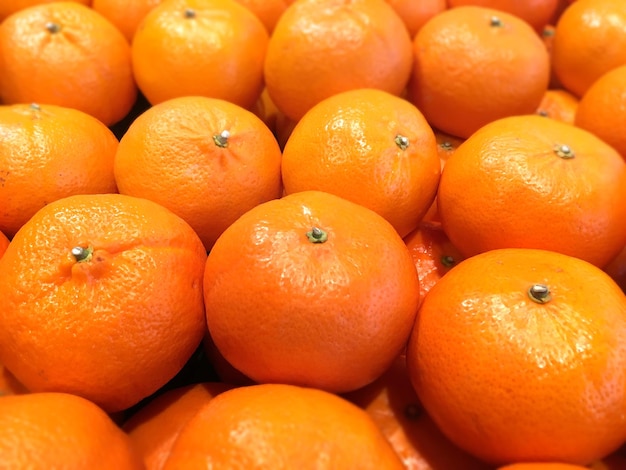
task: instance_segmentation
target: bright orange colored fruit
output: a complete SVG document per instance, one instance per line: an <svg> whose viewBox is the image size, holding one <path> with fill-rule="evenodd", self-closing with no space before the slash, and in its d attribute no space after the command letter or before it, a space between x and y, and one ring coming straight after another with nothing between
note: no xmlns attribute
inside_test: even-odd
<svg viewBox="0 0 626 470"><path fill-rule="evenodd" d="M0 3L0 22L10 15L28 7L46 3L51 3L58 0L7 0ZM69 0L89 6L92 0Z"/></svg>
<svg viewBox="0 0 626 470"><path fill-rule="evenodd" d="M200 344L205 328L202 294L202 281L206 252L199 238L187 223L165 208L148 200L117 194L70 196L50 203L36 213L17 233L0 261L0 360L29 390L68 392L88 398L109 412L127 409L165 385L182 367Z"/></svg>
<svg viewBox="0 0 626 470"><path fill-rule="evenodd" d="M553 251L511 248L489 251L464 260L439 280L424 298L407 349L407 369L412 383L425 409L448 438L466 451L491 464L501 465L519 462L559 462L583 465L607 455L622 445L626 437L626 325L626 296L606 273L586 261Z"/></svg>
<svg viewBox="0 0 626 470"><path fill-rule="evenodd" d="M419 29L430 19L448 8L447 0L386 0L400 16L408 29L411 38L413 38Z"/></svg>
<svg viewBox="0 0 626 470"><path fill-rule="evenodd" d="M516 0L447 0L450 8L462 6L478 6L496 9L509 13L525 21L529 24L537 31L541 31L552 19L557 9L559 0L526 0L522 1Z"/></svg>
<svg viewBox="0 0 626 470"><path fill-rule="evenodd" d="M331 391L343 392L361 387L379 377L403 349L415 318L419 300L419 283L416 269L408 249L394 228L381 216L367 208L334 195L318 191L303 191L261 204L247 212L224 231L208 256L204 280L204 295L209 332L217 348L230 364L256 382L276 382L315 387Z"/></svg>
<svg viewBox="0 0 626 470"><path fill-rule="evenodd" d="M537 114L571 124L574 124L576 114L579 100L576 96L563 89L548 89L545 94L536 111Z"/></svg>
<svg viewBox="0 0 626 470"><path fill-rule="evenodd" d="M133 36L139 25L148 12L164 0L92 0L91 7L96 11L106 18L120 30L129 42L132 42Z"/></svg>

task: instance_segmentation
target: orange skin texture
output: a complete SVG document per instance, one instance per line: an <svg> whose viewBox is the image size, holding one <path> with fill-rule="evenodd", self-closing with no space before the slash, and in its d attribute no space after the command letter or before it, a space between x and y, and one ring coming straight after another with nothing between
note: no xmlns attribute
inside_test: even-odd
<svg viewBox="0 0 626 470"><path fill-rule="evenodd" d="M98 470L112 469L127 470L143 470L144 466L140 456L129 438L111 419L104 411L88 400L71 394L59 393L29 393L31 394L0 396L0 426L3 431L0 437L0 457L4 468L61 468L69 470L91 469Z"/></svg>
<svg viewBox="0 0 626 470"><path fill-rule="evenodd" d="M516 0L447 0L449 8L464 6L480 6L504 11L520 18L528 23L537 31L541 31L543 27L551 21L559 6L559 0L526 0L522 1Z"/></svg>
<svg viewBox="0 0 626 470"><path fill-rule="evenodd" d="M137 89L132 72L130 46L120 31L106 19L89 7L75 2L53 2L30 7L14 14L0 24L0 98L4 104L27 103L53 104L78 109L95 117L108 126L122 120L130 111L137 97ZM57 32L51 32L46 28L49 23L57 24L61 29Z"/></svg>
<svg viewBox="0 0 626 470"><path fill-rule="evenodd" d="M410 0L386 0L393 8L403 20L408 30L411 37L413 38L417 32L429 19L447 9L447 0L422 0L418 1Z"/></svg>
<svg viewBox="0 0 626 470"><path fill-rule="evenodd" d="M626 164L618 152L592 134L574 126L540 116L530 115L505 118L487 125L465 141L448 161L443 171L437 197L439 213L444 229L452 242L466 257L495 248L517 247L548 249L579 257L601 267L615 257L624 245L626 237ZM563 145L569 146L575 158L560 158L558 150Z"/></svg>
<svg viewBox="0 0 626 470"><path fill-rule="evenodd" d="M224 383L212 382L205 382L192 384L168 390L155 398L142 407L123 424L122 428L129 436L134 446L142 456L147 470L161 470L180 431L202 406L219 394L232 387Z"/></svg>
<svg viewBox="0 0 626 470"><path fill-rule="evenodd" d="M325 98L340 92L361 88L376 88L399 96L403 92L410 76L412 60L411 39L403 21L392 7L385 2L376 0L301 0L291 4L283 13L276 26L270 39L265 60L264 77L269 94L279 110L296 122L314 105Z"/></svg>
<svg viewBox="0 0 626 470"><path fill-rule="evenodd" d="M120 193L146 198L161 204L186 220L199 235L208 251L222 232L242 214L263 202L280 197L282 193L281 170L281 151L273 134L259 117L235 104L209 97L180 97L155 105L136 118L122 138L115 157L114 170L116 182ZM230 132L225 146L214 141L224 130Z"/></svg>
<svg viewBox="0 0 626 470"><path fill-rule="evenodd" d="M623 131L623 125L626 121L626 64L615 68L598 78L587 90L581 99L575 115L575 125L591 132L616 149L626 161L626 137Z"/></svg>
<svg viewBox="0 0 626 470"><path fill-rule="evenodd" d="M263 90L263 63L269 39L269 34L260 19L250 10L234 0L169 0L153 8L144 18L133 39L132 46L132 59L133 69L138 86L149 102L153 105L175 97L195 95L224 99L246 108L252 108ZM187 9L193 10L195 16L189 18L184 15Z"/></svg>
<svg viewBox="0 0 626 470"><path fill-rule="evenodd" d="M0 2L0 22L10 15L28 7L47 3L51 3L57 0L12 0ZM88 6L91 4L91 0L69 0Z"/></svg>
<svg viewBox="0 0 626 470"><path fill-rule="evenodd" d="M207 323L212 340L226 360L246 376L259 383L276 382L315 387L335 392L353 390L373 381L387 368L404 347L414 320L419 300L419 280L412 259L403 241L392 226L375 212L334 195L317 191L304 191L259 205L246 213L230 226L216 242L207 259L204 282ZM321 228L329 236L324 243L313 243L306 236L313 227Z"/></svg>
<svg viewBox="0 0 626 470"><path fill-rule="evenodd" d="M96 11L106 18L119 29L130 43L136 30L143 19L152 9L164 0L93 0L91 4L92 9Z"/></svg>
<svg viewBox="0 0 626 470"><path fill-rule="evenodd" d="M449 9L438 15L421 28L413 41L414 64L411 79L408 85L408 97L422 112L431 125L439 130L461 138L466 138L482 126L494 120L512 115L527 114L535 111L548 87L550 72L549 54L540 37L527 23L517 17L498 10L482 7L467 6ZM500 18L501 26L491 25L492 17Z"/></svg>
<svg viewBox="0 0 626 470"><path fill-rule="evenodd" d="M626 3L620 0L578 0L570 5L562 14L556 24L553 41L552 58L554 71L563 87L580 98L595 81L611 69L626 64Z"/></svg>
<svg viewBox="0 0 626 470"><path fill-rule="evenodd" d="M0 361L31 391L59 391L77 394L91 400L109 412L127 409L160 388L180 370L201 342L205 329L201 283L207 254L199 238L188 224L165 208L147 200L117 194L72 196L50 203L31 218L14 237L0 262ZM70 252L76 246L94 248L90 258L80 263Z"/></svg>
<svg viewBox="0 0 626 470"><path fill-rule="evenodd" d="M549 89L546 92L536 112L537 114L564 122L570 124L574 124L576 114L579 101L578 97L563 89Z"/></svg>
<svg viewBox="0 0 626 470"><path fill-rule="evenodd" d="M0 230L10 238L38 210L48 203L73 194L116 193L117 189L113 172L113 163L118 144L118 140L110 129L94 117L75 109L51 105L34 106L26 104L0 106L0 176L2 180L0 187L0 198L3 202L0 214Z"/></svg>
<svg viewBox="0 0 626 470"><path fill-rule="evenodd" d="M459 446L482 460L497 465L519 462L562 462L583 465L607 455L620 447L626 436L626 327L626 296L606 273L583 260L551 251L511 248L491 251L464 260L439 280L423 301L407 349L407 369L412 383L424 407L446 436ZM534 302L529 294L529 288L537 283L545 285L552 297L545 303Z"/></svg>
<svg viewBox="0 0 626 470"><path fill-rule="evenodd" d="M430 417L425 413L410 382L406 369L405 355L400 355L389 369L376 381L358 390L342 395L348 400L364 409L378 425L402 460L407 470L439 470L452 469L475 470L494 470L490 466L461 450L442 434Z"/></svg>
<svg viewBox="0 0 626 470"><path fill-rule="evenodd" d="M315 105L298 123L291 133L283 149L282 164L283 183L287 195L304 190L327 191L372 209L391 223L402 237L415 229L434 200L441 172L434 133L420 111L406 100L381 90L359 89L336 94ZM408 145L405 149L395 141L399 137L408 139Z"/></svg>
<svg viewBox="0 0 626 470"><path fill-rule="evenodd" d="M283 384L268 384L234 388L218 395L200 409L181 431L163 470L203 468L289 469L300 468L356 468L367 470L404 469L402 463L385 437L365 411L341 397L318 389L306 388Z"/></svg>

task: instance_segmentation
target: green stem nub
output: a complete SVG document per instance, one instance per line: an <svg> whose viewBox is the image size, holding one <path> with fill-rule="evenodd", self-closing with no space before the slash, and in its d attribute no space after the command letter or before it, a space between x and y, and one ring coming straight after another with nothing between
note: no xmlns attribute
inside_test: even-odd
<svg viewBox="0 0 626 470"><path fill-rule="evenodd" d="M322 243L326 242L328 237L327 233L323 230L317 227L313 227L311 230L306 233L306 235L309 241L313 243Z"/></svg>
<svg viewBox="0 0 626 470"><path fill-rule="evenodd" d="M184 17L188 19L192 19L196 17L196 12L194 9L190 8L186 8L184 11Z"/></svg>
<svg viewBox="0 0 626 470"><path fill-rule="evenodd" d="M503 23L501 19L497 16L492 16L490 19L490 26L495 27L502 27L503 25Z"/></svg>
<svg viewBox="0 0 626 470"><path fill-rule="evenodd" d="M568 145L562 144L558 144L554 146L554 151L560 158L567 159L571 159L575 157L575 153L574 152Z"/></svg>
<svg viewBox="0 0 626 470"><path fill-rule="evenodd" d="M77 262L85 262L90 260L92 256L93 251L93 247L89 246L86 248L80 246L76 246L72 248L71 253L73 255Z"/></svg>
<svg viewBox="0 0 626 470"><path fill-rule="evenodd" d="M549 289L546 285L542 284L533 284L528 290L528 294L531 299L535 302L543 304L549 302L551 299L551 295Z"/></svg>
<svg viewBox="0 0 626 470"><path fill-rule="evenodd" d="M53 34L58 33L60 32L62 28L60 24L53 22L50 22L46 23L45 27L47 31Z"/></svg>
<svg viewBox="0 0 626 470"><path fill-rule="evenodd" d="M224 148L228 147L228 140L230 136L230 132L228 130L224 130L219 134L215 134L213 137L214 143L218 146L222 148Z"/></svg>
<svg viewBox="0 0 626 470"><path fill-rule="evenodd" d="M410 142L408 138L405 136L399 134L395 137L394 141L398 147L402 150L406 150L409 146Z"/></svg>
<svg viewBox="0 0 626 470"><path fill-rule="evenodd" d="M455 260L452 256L448 255L444 255L445 256L442 256L440 262L441 260L442 265L446 267L451 267L455 264Z"/></svg>

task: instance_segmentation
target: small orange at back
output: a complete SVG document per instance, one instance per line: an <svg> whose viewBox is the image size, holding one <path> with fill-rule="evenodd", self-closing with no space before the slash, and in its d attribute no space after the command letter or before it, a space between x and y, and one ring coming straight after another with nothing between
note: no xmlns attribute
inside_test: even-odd
<svg viewBox="0 0 626 470"><path fill-rule="evenodd" d="M412 62L411 39L402 19L385 0L296 0L284 11L271 36L265 61L264 73L265 81L269 94L279 110L296 122L316 103L337 93L360 88L377 88L398 96L402 93L409 78Z"/></svg>
<svg viewBox="0 0 626 470"><path fill-rule="evenodd" d="M171 210L189 223L200 237L208 252L223 231L243 213L261 203L281 196L281 151L275 137L263 121L250 111L228 101L207 97L191 96L171 99L153 106L135 119L122 138L116 153L114 165L115 179L120 193L152 200Z"/></svg>
<svg viewBox="0 0 626 470"><path fill-rule="evenodd" d="M552 251L517 248L490 251L465 259L439 280L424 298L406 352L408 374L422 405L444 434L455 444L478 458L496 466L518 462L558 462L585 465L616 450L626 440L626 332L626 296L610 277L600 269L580 259Z"/></svg>
<svg viewBox="0 0 626 470"><path fill-rule="evenodd" d="M91 5L92 8L106 18L119 29L130 43L137 28L147 13L164 0L92 0Z"/></svg>
<svg viewBox="0 0 626 470"><path fill-rule="evenodd" d="M626 132L624 131L626 122L626 64L615 68L614 68L597 79L587 90L583 95L577 108L574 121L576 125L591 132L607 143L614 147L626 161Z"/></svg>
<svg viewBox="0 0 626 470"><path fill-rule="evenodd" d="M319 191L302 191L257 206L244 214L224 231L209 254L204 277L204 296L208 329L215 345L226 360L247 377L258 383L276 382L315 387L335 392L350 391L371 382L383 373L405 346L419 304L419 279L411 256L403 241L391 224L374 211L335 195Z"/></svg>
<svg viewBox="0 0 626 470"><path fill-rule="evenodd" d="M580 98L595 81L611 69L626 64L626 3L622 0L577 0L563 12L556 24L552 48L553 69L563 87Z"/></svg>
<svg viewBox="0 0 626 470"><path fill-rule="evenodd" d="M118 140L110 129L94 117L76 109L52 105L24 104L0 106L0 198L3 207L0 213L0 231L10 237L38 210L51 202L69 195L99 193L116 193L117 189L114 177L113 166Z"/></svg>
<svg viewBox="0 0 626 470"><path fill-rule="evenodd" d="M51 3L58 0L6 0L1 2L0 3L0 22L10 15L28 7L47 3ZM89 6L93 0L69 0Z"/></svg>
<svg viewBox="0 0 626 470"><path fill-rule="evenodd" d="M550 72L549 54L542 40L529 24L518 17L492 8L468 6L449 9L437 15L421 28L413 40L414 64L411 78L408 88L408 97L422 112L431 125L439 130L461 138L466 138L482 126L496 119L512 115L527 114L535 111L548 87Z"/></svg>
<svg viewBox="0 0 626 470"><path fill-rule="evenodd" d="M278 469L321 468L376 470L402 470L405 466L370 416L362 409L337 395L317 389L281 384L266 384L234 388L218 395L202 407L181 430L163 469L170 470L205 468Z"/></svg>
<svg viewBox="0 0 626 470"><path fill-rule="evenodd" d="M521 247L553 250L581 258L601 267L618 255L626 240L626 163L617 151L589 132L564 122L535 115L506 117L488 124L464 141L447 162L443 170L437 197L438 210L444 230L454 245L467 257L496 248Z"/></svg>
<svg viewBox="0 0 626 470"><path fill-rule="evenodd" d="M286 194L307 190L320 190L335 194L373 210L389 221L402 237L415 229L434 200L441 171L434 133L419 109L404 99L379 89L357 89L336 94L319 102L305 114L292 131L283 149L282 162L282 175Z"/></svg>
<svg viewBox="0 0 626 470"><path fill-rule="evenodd" d="M0 98L4 104L36 102L42 104L53 104L77 109L92 115L108 126L120 121L129 113L137 98L137 89L132 72L130 47L123 35L113 24L90 7L78 3L62 1L42 4L24 9L12 15L0 24Z"/></svg>
<svg viewBox="0 0 626 470"><path fill-rule="evenodd" d="M276 24L284 11L290 3L289 1L285 0L236 0L246 7L258 17L267 29L268 33L272 33Z"/></svg>
<svg viewBox="0 0 626 470"><path fill-rule="evenodd" d="M536 114L558 120L570 124L574 124L576 114L579 101L578 97L563 89L548 89L545 93L536 111Z"/></svg>
<svg viewBox="0 0 626 470"><path fill-rule="evenodd" d="M263 91L263 65L269 37L269 33L259 18L250 10L235 0L164 0L147 14L135 33L132 44L132 67L139 89L152 105L177 97L195 95L223 99L251 109Z"/></svg>
<svg viewBox="0 0 626 470"><path fill-rule="evenodd" d="M140 455L129 438L104 411L90 401L72 394L60 393L29 393L27 394L0 396L0 460L2 467L7 469L38 468L44 469L61 468L69 470L91 469L96 470L116 469L121 470L143 470L144 466Z"/></svg>
<svg viewBox="0 0 626 470"><path fill-rule="evenodd" d="M447 0L386 0L393 8L403 20L409 32L412 39L417 32L429 19L447 9L448 7Z"/></svg>
<svg viewBox="0 0 626 470"><path fill-rule="evenodd" d="M128 434L133 444L143 458L146 465L146 470L161 470L180 431L202 406L219 394L232 387L224 383L218 382L203 382L167 390L154 398L133 414L122 426L123 430Z"/></svg>
<svg viewBox="0 0 626 470"><path fill-rule="evenodd" d="M52 391L71 393L85 397L109 412L125 410L157 391L179 372L199 346L206 329L202 293L202 278L207 254L198 236L187 223L166 208L146 199L117 194L72 195L50 203L38 211L16 234L0 261L0 361L29 389L35 392Z"/></svg>

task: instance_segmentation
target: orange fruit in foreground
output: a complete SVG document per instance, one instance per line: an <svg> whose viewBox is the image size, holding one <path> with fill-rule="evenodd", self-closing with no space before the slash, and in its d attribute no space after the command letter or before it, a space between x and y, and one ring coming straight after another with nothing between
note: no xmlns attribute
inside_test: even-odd
<svg viewBox="0 0 626 470"><path fill-rule="evenodd" d="M16 234L0 262L0 360L29 390L69 392L88 398L109 412L124 410L153 393L174 377L199 346L205 330L202 294L202 281L206 252L199 238L187 223L165 208L148 200L118 194L70 196L50 203L35 214Z"/></svg>
<svg viewBox="0 0 626 470"><path fill-rule="evenodd" d="M92 8L106 18L120 30L130 43L136 30L143 19L152 9L164 0L94 0L90 3Z"/></svg>
<svg viewBox="0 0 626 470"><path fill-rule="evenodd" d="M220 234L243 213L261 203L281 196L281 152L275 137L259 117L237 105L223 100L204 97L180 97L163 102L151 107L135 119L121 139L115 158L114 169L115 177L120 193L150 199L168 208L189 223L209 250Z"/></svg>
<svg viewBox="0 0 626 470"><path fill-rule="evenodd" d="M336 94L319 102L305 114L292 131L284 147L282 157L282 176L286 194L307 190L319 190L332 193L374 210L390 222L402 237L415 229L434 200L440 176L440 165L434 133L420 111L414 105L399 97L377 89L357 89Z"/></svg>
<svg viewBox="0 0 626 470"><path fill-rule="evenodd" d="M421 403L445 435L460 447L484 461L498 465L520 462L560 462L584 465L610 454L626 441L626 351L626 296L606 273L581 259L550 251L512 248L486 252L462 261L435 284L423 301L407 349L407 370Z"/></svg>
<svg viewBox="0 0 626 470"><path fill-rule="evenodd" d="M564 11L556 24L552 47L552 66L557 77L563 87L580 98L598 78L613 68L626 64L626 2L619 0L577 0Z"/></svg>
<svg viewBox="0 0 626 470"><path fill-rule="evenodd" d="M441 470L452 469L475 470L493 470L491 467L463 451L446 438L423 409L412 387L406 369L405 357L402 355L397 358L389 369L376 381L360 389L343 395L343 397L363 408L372 418L379 427L403 462L407 470Z"/></svg>
<svg viewBox="0 0 626 470"><path fill-rule="evenodd" d="M507 116L534 113L548 87L550 72L549 54L540 37L526 22L505 12L483 7L466 6L448 9L433 18L423 26L413 40L414 62L412 74L408 88L408 97L422 112L431 125L442 131L465 139L482 126L494 120Z"/></svg>
<svg viewBox="0 0 626 470"><path fill-rule="evenodd" d="M51 3L58 0L7 0L0 3L0 22L10 15L28 7L46 3ZM86 5L90 5L91 0L69 0Z"/></svg>
<svg viewBox="0 0 626 470"><path fill-rule="evenodd" d="M234 0L165 0L147 14L135 33L132 44L132 66L138 86L149 102L153 105L172 98L191 95L199 95L227 100L246 108L252 108L263 90L263 66L269 35L261 20L250 10Z"/></svg>
<svg viewBox="0 0 626 470"><path fill-rule="evenodd" d="M144 405L127 420L123 424L122 428L129 436L133 444L143 458L146 465L146 470L161 470L180 431L202 406L207 403L213 398L231 387L225 383L211 382L192 384L168 390L154 398Z"/></svg>
<svg viewBox="0 0 626 470"><path fill-rule="evenodd" d="M575 124L580 127L593 133L607 143L614 147L626 161L626 137L623 126L626 121L626 64L606 73L596 80L587 90L581 98L575 114Z"/></svg>
<svg viewBox="0 0 626 470"><path fill-rule="evenodd" d="M25 103L53 104L78 109L95 117L108 126L119 122L129 113L137 97L137 89L132 72L130 46L120 31L101 15L89 7L78 3L61 1L37 5L21 10L3 21L0 28L0 98L4 104Z"/></svg>
<svg viewBox="0 0 626 470"><path fill-rule="evenodd" d="M269 41L264 68L265 83L269 94L279 110L296 122L316 103L339 92L360 88L377 88L398 96L402 93L409 78L412 63L411 40L404 22L392 7L384 0L295 0L283 13L276 25Z"/></svg>
<svg viewBox="0 0 626 470"><path fill-rule="evenodd" d="M211 338L228 363L257 383L276 382L315 387L336 392L353 390L373 381L385 371L404 347L413 324L419 301L419 282L414 264L406 246L391 224L373 211L332 194L316 191L304 191L261 204L247 212L223 232L208 256L204 280L206 315Z"/></svg>
<svg viewBox="0 0 626 470"><path fill-rule="evenodd" d="M186 468L244 468L248 469L307 468L351 468L384 470L389 469L404 469L402 463L385 437L365 411L337 395L315 389L282 384L268 384L235 388L219 394L197 412L182 429L163 468L167 470Z"/></svg>
<svg viewBox="0 0 626 470"><path fill-rule="evenodd" d="M537 114L571 124L574 124L576 114L579 103L579 99L574 95L563 89L548 89L544 95L536 111Z"/></svg>
<svg viewBox="0 0 626 470"><path fill-rule="evenodd" d="M438 211L445 231L451 241L466 257L492 249L512 247L548 249L579 257L602 267L618 254L626 240L626 163L617 151L589 132L568 124L536 115L504 118L486 125L460 145L444 167L437 196Z"/></svg>
<svg viewBox="0 0 626 470"><path fill-rule="evenodd" d="M3 431L0 436L0 460L4 468L61 468L70 470L95 469L140 470L144 468L142 460L129 438L111 419L104 411L88 400L71 394L59 393L29 393L31 394L0 396L0 427Z"/></svg>
<svg viewBox="0 0 626 470"><path fill-rule="evenodd" d="M51 105L17 104L0 106L0 181L0 199L2 203L0 214L0 231L11 237L38 210L52 201L75 194L106 193L116 193L117 189L113 172L113 163L118 144L118 140L110 129L94 117L76 109Z"/></svg>
<svg viewBox="0 0 626 470"><path fill-rule="evenodd" d="M522 1L516 0L448 0L448 4L450 8L464 6L477 6L491 8L509 13L523 20L529 24L537 31L541 31L543 27L551 21L557 9L559 0L526 0Z"/></svg>

